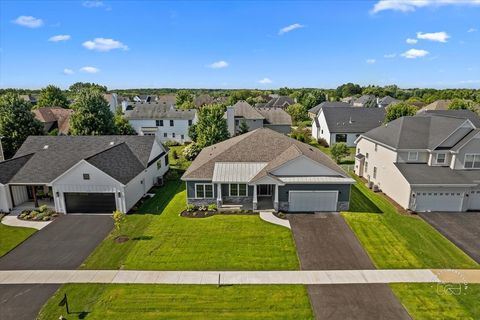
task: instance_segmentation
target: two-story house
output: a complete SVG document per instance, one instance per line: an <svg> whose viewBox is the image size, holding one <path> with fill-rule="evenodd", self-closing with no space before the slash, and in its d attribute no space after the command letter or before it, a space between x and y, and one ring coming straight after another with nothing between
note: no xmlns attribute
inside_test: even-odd
<svg viewBox="0 0 480 320"><path fill-rule="evenodd" d="M480 129L476 127L472 121L467 118L448 116L437 114L425 114L421 116L400 118L364 133L356 140L357 146L355 164L355 173L369 181L369 186L379 189L395 201L402 207L414 211L443 211L460 212L470 210L480 210Z"/></svg>
<svg viewBox="0 0 480 320"><path fill-rule="evenodd" d="M157 135L161 141L176 141L180 143L190 142L192 141L188 134L188 132L190 127L198 121L197 110L193 109L177 109L172 106L168 106L161 103L133 103L133 110L128 113L126 117L131 125L139 135Z"/></svg>

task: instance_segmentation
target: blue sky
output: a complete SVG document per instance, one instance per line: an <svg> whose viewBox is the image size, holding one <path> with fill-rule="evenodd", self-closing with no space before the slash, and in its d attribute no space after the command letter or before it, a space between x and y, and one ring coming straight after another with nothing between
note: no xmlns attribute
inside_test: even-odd
<svg viewBox="0 0 480 320"><path fill-rule="evenodd" d="M182 88L249 88L312 87L332 88L346 82L383 85L396 84L402 87L480 87L480 0L425 0L421 2L413 0L377 0L373 1L297 1L285 2L263 1L200 1L186 2L146 1L0 1L0 87L40 88L48 84L54 84L64 88L77 81L86 81L104 84L111 88L171 87Z"/></svg>

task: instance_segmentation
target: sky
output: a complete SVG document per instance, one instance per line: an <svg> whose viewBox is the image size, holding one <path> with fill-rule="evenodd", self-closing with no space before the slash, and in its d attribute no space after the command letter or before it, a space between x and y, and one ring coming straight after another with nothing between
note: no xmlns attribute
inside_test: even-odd
<svg viewBox="0 0 480 320"><path fill-rule="evenodd" d="M403 88L420 87L447 88L480 88L480 0L440 0L274 1L103 1L17 1L1 0L0 5L0 88L10 87L36 89L52 84L65 88L78 80L99 83L111 89L136 88L246 88L272 89L282 87L304 87L333 88L345 82L380 85L396 84Z"/></svg>

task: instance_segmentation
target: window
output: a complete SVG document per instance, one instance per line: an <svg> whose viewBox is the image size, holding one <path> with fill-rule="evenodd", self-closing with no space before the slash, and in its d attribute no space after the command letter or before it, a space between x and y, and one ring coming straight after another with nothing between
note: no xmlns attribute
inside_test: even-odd
<svg viewBox="0 0 480 320"><path fill-rule="evenodd" d="M191 126L192 124L192 120L188 120L188 126Z"/></svg>
<svg viewBox="0 0 480 320"><path fill-rule="evenodd" d="M84 173L83 175L83 179L86 180L90 180L90 174Z"/></svg>
<svg viewBox="0 0 480 320"><path fill-rule="evenodd" d="M347 135L345 134L337 134L336 133L335 138L336 143L342 142L346 143L347 141Z"/></svg>
<svg viewBox="0 0 480 320"><path fill-rule="evenodd" d="M159 170L162 166L162 159L159 159L157 162L157 170Z"/></svg>
<svg viewBox="0 0 480 320"><path fill-rule="evenodd" d="M446 154L442 153L440 153L436 155L436 163L439 164L444 164L446 160Z"/></svg>
<svg viewBox="0 0 480 320"><path fill-rule="evenodd" d="M238 126L239 124L239 120L235 120L235 125Z"/></svg>
<svg viewBox="0 0 480 320"><path fill-rule="evenodd" d="M466 154L465 157L464 167L467 168L480 168L480 154Z"/></svg>
<svg viewBox="0 0 480 320"><path fill-rule="evenodd" d="M170 126L173 127L174 125L174 120L170 120Z"/></svg>
<svg viewBox="0 0 480 320"><path fill-rule="evenodd" d="M364 166L364 170L366 174L368 171L368 162L365 162Z"/></svg>
<svg viewBox="0 0 480 320"><path fill-rule="evenodd" d="M172 138L175 138L175 133L172 133Z"/></svg>
<svg viewBox="0 0 480 320"><path fill-rule="evenodd" d="M367 152L365 156L367 160L369 157L369 153Z"/></svg>
<svg viewBox="0 0 480 320"><path fill-rule="evenodd" d="M195 184L195 190L196 188L195 194L196 198L213 198L213 184Z"/></svg>
<svg viewBox="0 0 480 320"><path fill-rule="evenodd" d="M181 138L183 141L184 139L184 135L182 133Z"/></svg>
<svg viewBox="0 0 480 320"><path fill-rule="evenodd" d="M323 128L321 131L321 134L323 134Z"/></svg>
<svg viewBox="0 0 480 320"><path fill-rule="evenodd" d="M168 166L169 164L169 158L167 154L164 158L165 160L165 166Z"/></svg>
<svg viewBox="0 0 480 320"><path fill-rule="evenodd" d="M159 126L163 126L163 120L156 120L156 126L158 127Z"/></svg>
<svg viewBox="0 0 480 320"><path fill-rule="evenodd" d="M374 167L373 170L373 178L376 179L377 173L377 167Z"/></svg>
<svg viewBox="0 0 480 320"><path fill-rule="evenodd" d="M418 152L408 152L408 160L411 161L417 161L418 159Z"/></svg>
<svg viewBox="0 0 480 320"><path fill-rule="evenodd" d="M164 136L166 139L168 135L166 134L168 133L164 133Z"/></svg>
<svg viewBox="0 0 480 320"><path fill-rule="evenodd" d="M360 148L357 148L357 154L360 154L361 153Z"/></svg>
<svg viewBox="0 0 480 320"><path fill-rule="evenodd" d="M246 184L230 184L229 187L229 195L232 197L246 197L247 195L247 188Z"/></svg>

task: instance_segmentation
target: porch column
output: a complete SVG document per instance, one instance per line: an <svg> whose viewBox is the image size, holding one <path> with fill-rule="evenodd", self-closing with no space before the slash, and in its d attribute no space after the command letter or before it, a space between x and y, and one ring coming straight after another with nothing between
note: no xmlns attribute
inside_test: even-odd
<svg viewBox="0 0 480 320"><path fill-rule="evenodd" d="M254 187L253 190L254 190L253 195L253 210L256 210L257 208L257 201L258 203L257 196L257 185L252 186Z"/></svg>
<svg viewBox="0 0 480 320"><path fill-rule="evenodd" d="M222 190L221 185L219 182L217 185L217 207L223 206L221 205L223 204L222 197Z"/></svg>
<svg viewBox="0 0 480 320"><path fill-rule="evenodd" d="M274 201L274 207L275 211L278 211L279 205L278 195L278 191L279 189L277 184L275 184Z"/></svg>
<svg viewBox="0 0 480 320"><path fill-rule="evenodd" d="M36 186L32 186L32 192L34 203L35 208L38 208L39 206L39 205L36 193Z"/></svg>

